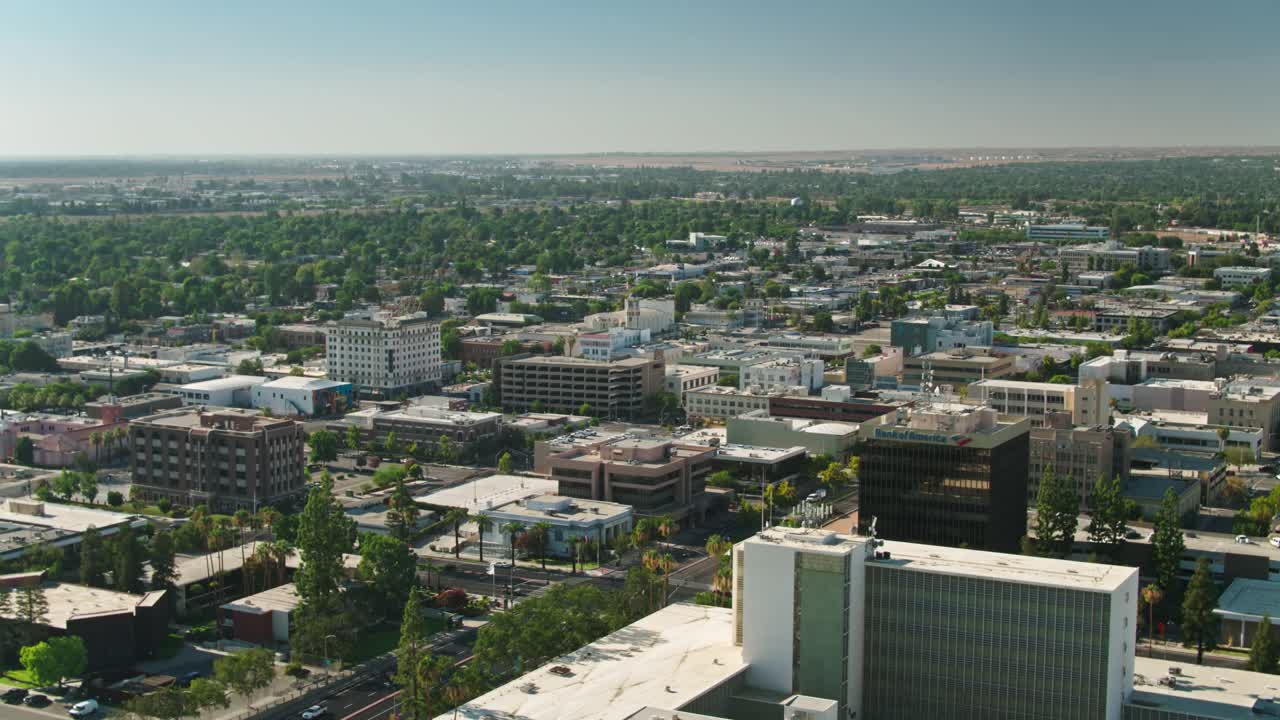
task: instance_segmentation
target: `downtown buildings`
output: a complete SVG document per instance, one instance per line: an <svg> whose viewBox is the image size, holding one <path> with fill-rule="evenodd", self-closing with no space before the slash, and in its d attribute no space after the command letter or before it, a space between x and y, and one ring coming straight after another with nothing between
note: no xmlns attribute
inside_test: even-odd
<svg viewBox="0 0 1280 720"><path fill-rule="evenodd" d="M574 357L517 355L498 359L494 364L496 399L502 407L518 411L575 413L585 404L593 415L613 419L635 419L646 413L652 400L665 389L665 363L660 352L654 359L630 358L613 361L600 361Z"/></svg>
<svg viewBox="0 0 1280 720"><path fill-rule="evenodd" d="M353 384L360 396L385 399L408 395L439 384L442 375L441 360L440 326L422 313L408 316L371 315L364 318L345 318L329 328L326 339L329 380Z"/></svg>
<svg viewBox="0 0 1280 720"><path fill-rule="evenodd" d="M303 425L292 420L271 418L235 409L199 410L180 409L137 419L129 425L130 464L134 489L147 501L167 500L175 504L187 506L205 503L212 511L225 512L242 508L253 510L304 494L306 481Z"/></svg>
<svg viewBox="0 0 1280 720"><path fill-rule="evenodd" d="M992 408L955 404L938 404L909 411L905 409L862 424L860 431L864 443L859 470L859 523L865 527L876 517L881 534L888 539L1016 553L1026 532L1030 421L1001 422Z"/></svg>

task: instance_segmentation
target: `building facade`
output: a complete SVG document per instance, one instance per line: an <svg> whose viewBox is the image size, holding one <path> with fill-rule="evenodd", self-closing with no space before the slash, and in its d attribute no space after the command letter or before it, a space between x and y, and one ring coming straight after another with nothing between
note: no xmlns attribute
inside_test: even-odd
<svg viewBox="0 0 1280 720"><path fill-rule="evenodd" d="M303 425L295 421L263 417L254 413L234 410L192 411L183 409L141 418L130 423L129 443L133 486L150 502L165 499L183 506L204 504L214 510L256 509L304 493L306 480Z"/></svg>
<svg viewBox="0 0 1280 720"><path fill-rule="evenodd" d="M351 384L362 397L391 398L416 392L439 384L442 378L440 327L424 314L396 317L377 315L367 319L347 318L338 322L329 329L326 339L329 379Z"/></svg>
<svg viewBox="0 0 1280 720"><path fill-rule="evenodd" d="M582 358L520 355L499 359L495 364L495 388L498 401L502 407L520 411L576 412L585 403L594 415L614 419L632 419L642 417L648 409L646 404L665 388L665 363L660 354L655 359L631 358L608 362L587 360Z"/></svg>
<svg viewBox="0 0 1280 720"><path fill-rule="evenodd" d="M900 348L909 356L953 349L979 346L990 347L993 341L993 324L989 321L966 320L961 317L938 317L906 318L894 320L891 325L891 345Z"/></svg>
<svg viewBox="0 0 1280 720"><path fill-rule="evenodd" d="M985 379L1000 379L1016 372L1014 355L996 353L984 348L959 348L946 351L941 351L905 358L901 385L907 387L921 387L929 378L934 386L950 385L956 388Z"/></svg>
<svg viewBox="0 0 1280 720"><path fill-rule="evenodd" d="M1030 421L998 422L994 409L952 404L898 413L861 426L864 443L859 468L859 523L865 526L877 517L879 534L889 539L1017 553L1026 529Z"/></svg>
<svg viewBox="0 0 1280 720"><path fill-rule="evenodd" d="M577 445L547 455L545 462L550 477L558 483L558 494L567 497L598 500L629 505L640 515L656 516L669 515L677 519L692 516L696 519L706 511L705 486L716 452L713 448L668 441L645 440L630 438L611 438L598 443Z"/></svg>
<svg viewBox="0 0 1280 720"><path fill-rule="evenodd" d="M1033 428L1030 432L1027 502L1029 506L1034 505L1042 475L1047 469L1059 476L1068 478L1076 489L1082 509L1092 509L1093 495L1096 484L1101 477L1120 478L1122 484L1129 480L1132 437L1127 429L1099 425L1089 426L1074 426L1065 414L1050 417L1045 426Z"/></svg>
<svg viewBox="0 0 1280 720"><path fill-rule="evenodd" d="M1106 422L1109 409L1105 381L1087 380L1080 385L988 379L969 384L968 396L971 401L991 407L1004 416L1030 418L1034 427L1046 427L1050 413L1067 413L1074 424L1089 424Z"/></svg>

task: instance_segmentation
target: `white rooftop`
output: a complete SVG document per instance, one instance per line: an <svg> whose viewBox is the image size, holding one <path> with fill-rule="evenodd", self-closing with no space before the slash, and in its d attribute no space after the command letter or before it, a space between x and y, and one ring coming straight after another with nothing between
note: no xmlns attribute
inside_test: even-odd
<svg viewBox="0 0 1280 720"><path fill-rule="evenodd" d="M526 720L623 720L657 701L672 708L682 706L746 668L739 649L732 644L732 610L680 603L671 605L580 649L549 662L535 670L458 708L456 717L461 720L495 720L499 718ZM550 669L559 666L568 667L568 675L551 674ZM440 715L438 720L454 720L453 711Z"/></svg>
<svg viewBox="0 0 1280 720"><path fill-rule="evenodd" d="M208 391L231 390L264 384L268 378L260 376L232 375L223 378L219 378L182 385L182 389L196 391Z"/></svg>
<svg viewBox="0 0 1280 720"><path fill-rule="evenodd" d="M320 378L290 375L279 378L263 384L263 387L287 389L322 389L349 385L350 383L341 382Z"/></svg>
<svg viewBox="0 0 1280 720"><path fill-rule="evenodd" d="M224 604L220 607L226 610L244 612L260 615L273 611L288 613L296 609L300 605L301 600L293 583L289 583L263 591L247 597Z"/></svg>
<svg viewBox="0 0 1280 720"><path fill-rule="evenodd" d="M469 512L488 510L509 503L542 495L556 494L559 482L541 477L496 474L416 497L416 501L439 506L465 509Z"/></svg>
<svg viewBox="0 0 1280 720"><path fill-rule="evenodd" d="M42 512L37 515L14 511L12 503L41 504L40 500L33 498L12 498L4 501L0 509L0 522L5 522L39 526L80 533L91 527L95 527L100 529L128 523L141 526L147 522L141 516L117 512L49 502L44 502Z"/></svg>
<svg viewBox="0 0 1280 720"><path fill-rule="evenodd" d="M1000 580L1074 589L1110 592L1137 575L1137 568L973 550L886 540L882 549L890 553L890 560L876 560L872 562L902 566L917 571Z"/></svg>
<svg viewBox="0 0 1280 720"><path fill-rule="evenodd" d="M1128 703L1169 713L1168 717L1204 717L1222 720L1252 720L1261 716L1252 712L1256 702L1271 707L1270 712L1263 717L1274 717L1280 704L1267 702L1280 695L1280 684L1274 675L1227 668L1197 665L1193 662L1172 661L1164 658L1149 658L1139 654L1135 659L1135 688ZM1158 684L1159 680L1168 676L1170 667L1179 668L1177 687L1173 688Z"/></svg>

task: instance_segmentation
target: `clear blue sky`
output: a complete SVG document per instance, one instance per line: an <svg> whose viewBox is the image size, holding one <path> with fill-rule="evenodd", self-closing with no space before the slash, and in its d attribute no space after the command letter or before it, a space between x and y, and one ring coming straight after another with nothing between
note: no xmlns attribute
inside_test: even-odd
<svg viewBox="0 0 1280 720"><path fill-rule="evenodd" d="M850 0L819 2L573 0L494 2L479 0L363 2L59 0L3 3L0 13L0 155L274 153L461 153L738 150L985 146L1280 144L1280 0Z"/></svg>

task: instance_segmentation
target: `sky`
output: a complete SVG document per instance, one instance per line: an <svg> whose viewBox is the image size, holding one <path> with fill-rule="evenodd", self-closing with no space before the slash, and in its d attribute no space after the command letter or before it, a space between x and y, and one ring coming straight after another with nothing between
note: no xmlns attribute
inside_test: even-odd
<svg viewBox="0 0 1280 720"><path fill-rule="evenodd" d="M1275 0L892 0L792 1L538 0L188 1L12 0L0 4L0 156L214 154L462 154L812 150L970 147L1280 145L1280 3Z"/></svg>

